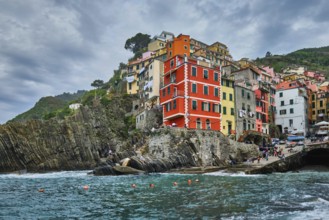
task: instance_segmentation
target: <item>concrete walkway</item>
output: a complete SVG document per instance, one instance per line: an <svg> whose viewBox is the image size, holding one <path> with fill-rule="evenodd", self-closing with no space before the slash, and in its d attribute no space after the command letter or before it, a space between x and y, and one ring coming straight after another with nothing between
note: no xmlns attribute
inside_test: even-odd
<svg viewBox="0 0 329 220"><path fill-rule="evenodd" d="M261 158L259 164L257 160L254 161L254 163L249 162L245 162L245 166L246 165L252 168L261 167L267 165L276 161L281 160L279 157L269 156L267 161L265 158ZM291 149L293 150L289 152L290 148L286 148L285 144L281 145L277 145L278 147L278 149L283 149L283 151L282 151L286 158L299 152L302 151L303 147L304 146L297 146Z"/></svg>

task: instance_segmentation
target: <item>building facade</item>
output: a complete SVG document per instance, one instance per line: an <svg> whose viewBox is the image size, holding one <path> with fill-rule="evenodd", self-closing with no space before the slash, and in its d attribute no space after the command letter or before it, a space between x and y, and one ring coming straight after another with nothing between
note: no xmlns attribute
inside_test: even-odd
<svg viewBox="0 0 329 220"><path fill-rule="evenodd" d="M235 134L235 103L234 84L234 80L232 79L222 77L221 80L221 132L225 135Z"/></svg>
<svg viewBox="0 0 329 220"><path fill-rule="evenodd" d="M282 133L290 133L296 131L301 132L305 135L308 130L308 101L307 92L305 86L300 83L296 81L290 82L283 82L277 85L276 97L275 97L277 105L276 107L277 109L275 116L275 120L276 124L280 129Z"/></svg>
<svg viewBox="0 0 329 220"><path fill-rule="evenodd" d="M215 69L211 68L210 64L201 63L196 59L189 58L185 56L176 55L164 63L164 67L163 84L160 90L160 103L163 107L163 119L165 125L192 128L203 129L220 130L220 69Z"/></svg>

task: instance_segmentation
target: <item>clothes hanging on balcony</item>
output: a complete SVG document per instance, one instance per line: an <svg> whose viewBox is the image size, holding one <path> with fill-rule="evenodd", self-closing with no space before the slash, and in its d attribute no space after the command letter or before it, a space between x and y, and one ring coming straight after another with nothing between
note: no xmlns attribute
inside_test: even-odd
<svg viewBox="0 0 329 220"><path fill-rule="evenodd" d="M134 76L129 76L127 77L126 78L127 82L130 83L134 81L135 80Z"/></svg>

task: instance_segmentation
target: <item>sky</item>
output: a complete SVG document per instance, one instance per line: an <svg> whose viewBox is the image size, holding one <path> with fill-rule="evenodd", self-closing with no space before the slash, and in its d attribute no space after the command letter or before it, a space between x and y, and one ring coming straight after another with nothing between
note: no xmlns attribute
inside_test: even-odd
<svg viewBox="0 0 329 220"><path fill-rule="evenodd" d="M153 36L159 34L163 31L168 31L178 35L182 33L208 44L218 41L227 45L234 59L264 57L268 50L273 54L286 54L302 48L329 46L329 0L229 0L92 0L0 0L0 125L18 115L30 109L41 97L58 95L64 92L73 92L93 89L90 85L96 79L107 81L111 78L114 69L118 68L120 62L126 62L134 54L124 49L125 41L139 32Z"/></svg>

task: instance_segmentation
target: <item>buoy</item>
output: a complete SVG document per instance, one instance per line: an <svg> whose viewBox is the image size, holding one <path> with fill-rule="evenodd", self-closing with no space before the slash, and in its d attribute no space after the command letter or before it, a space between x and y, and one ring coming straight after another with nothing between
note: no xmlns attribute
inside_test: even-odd
<svg viewBox="0 0 329 220"><path fill-rule="evenodd" d="M46 191L42 188L41 188L37 191L39 192L43 192Z"/></svg>
<svg viewBox="0 0 329 220"><path fill-rule="evenodd" d="M191 186L192 182L189 178L188 183L189 186L190 184Z"/></svg>
<svg viewBox="0 0 329 220"><path fill-rule="evenodd" d="M173 186L177 186L177 182L173 182Z"/></svg>
<svg viewBox="0 0 329 220"><path fill-rule="evenodd" d="M198 178L197 180L196 178L195 182L199 182Z"/></svg>
<svg viewBox="0 0 329 220"><path fill-rule="evenodd" d="M154 188L156 186L152 183L148 186L150 186L150 188Z"/></svg>
<svg viewBox="0 0 329 220"><path fill-rule="evenodd" d="M136 188L136 184L131 184L132 189L133 188Z"/></svg>
<svg viewBox="0 0 329 220"><path fill-rule="evenodd" d="M88 187L90 186L87 185L83 186L83 188L84 190L88 190L90 188Z"/></svg>

